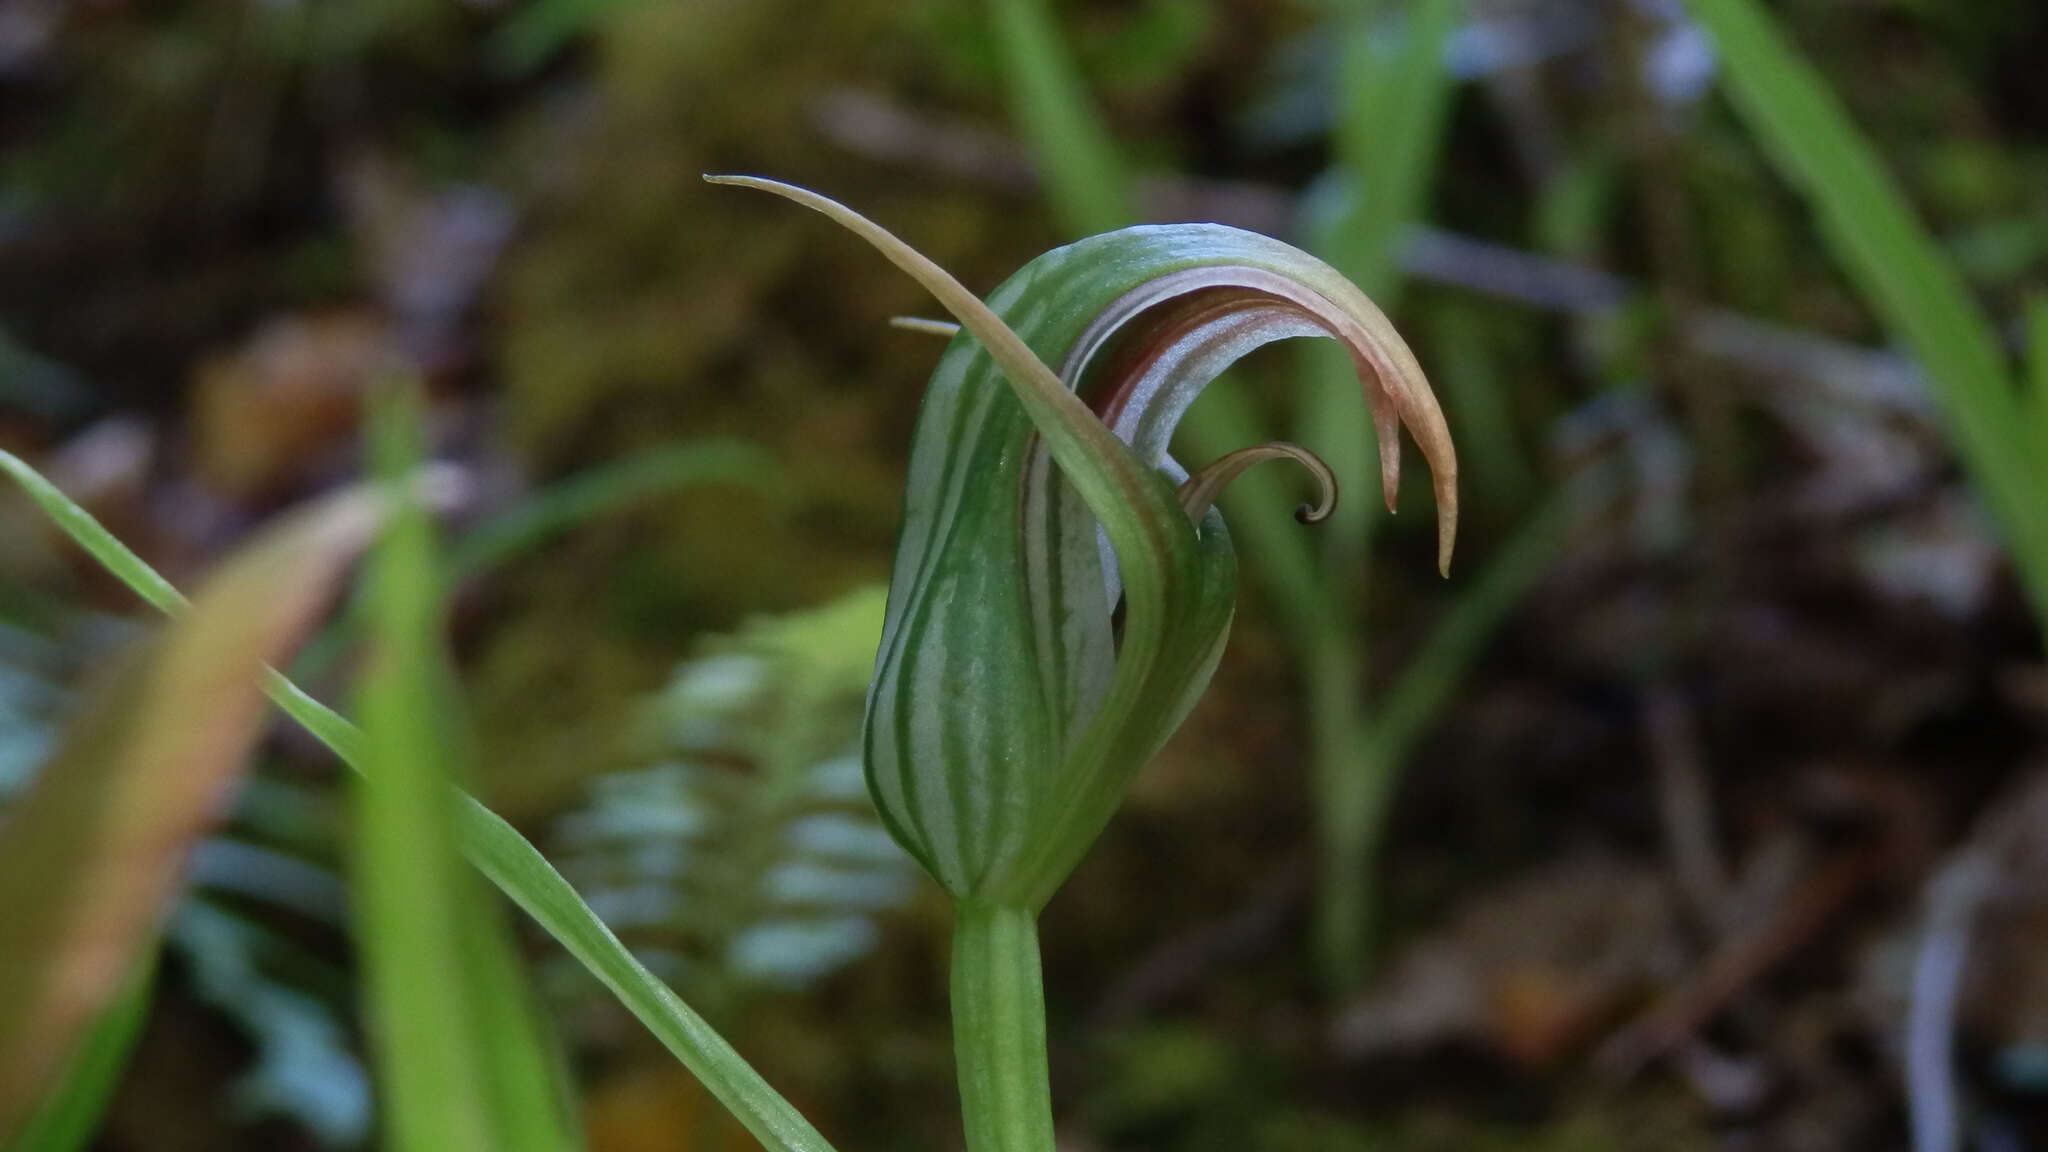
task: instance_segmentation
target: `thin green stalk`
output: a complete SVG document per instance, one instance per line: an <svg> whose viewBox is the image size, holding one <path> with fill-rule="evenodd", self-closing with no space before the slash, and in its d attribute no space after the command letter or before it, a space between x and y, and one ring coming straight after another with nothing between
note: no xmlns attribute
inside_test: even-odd
<svg viewBox="0 0 2048 1152"><path fill-rule="evenodd" d="M1527 592L1547 572L1568 539L1571 525L1612 483L1606 472L1595 470L1553 491L1492 555L1472 583L1464 588L1381 695L1369 725L1360 723L1352 750L1372 770L1343 774L1323 783L1336 810L1325 852L1343 853L1342 859L1326 860L1323 927L1341 938L1319 942L1343 955L1368 955L1378 942L1369 934L1379 923L1371 880L1381 856L1400 767L1445 708L1485 646Z"/></svg>
<svg viewBox="0 0 2048 1152"><path fill-rule="evenodd" d="M544 856L508 823L473 798L463 794L456 808L457 832L461 853L599 980L651 1031L764 1146L776 1152L832 1152L832 1146L703 1019L633 956ZM165 579L88 514L17 457L0 450L0 466L61 529L134 592L167 615L183 611L185 598ZM275 671L264 686L268 698L354 770L361 771L365 750L362 730Z"/></svg>
<svg viewBox="0 0 2048 1152"><path fill-rule="evenodd" d="M1012 908L963 902L957 906L953 940L951 990L956 1066L968 1152L1053 1152L1054 1143L1039 946L1034 913Z"/></svg>
<svg viewBox="0 0 2048 1152"><path fill-rule="evenodd" d="M1335 177L1346 192L1343 205L1313 237L1312 249L1392 311L1402 283L1394 257L1402 231L1422 214L1446 123L1451 85L1441 61L1464 0L1422 0L1406 13L1406 25L1396 37L1387 35L1387 4L1358 0L1340 16L1343 95L1334 131ZM1380 514L1373 500L1354 500L1329 528L1321 555L1322 587L1314 645L1307 655L1313 778L1318 788L1323 866L1316 921L1319 968L1329 989L1340 994L1364 976L1375 931L1371 885L1386 811L1371 798L1389 795L1404 760L1387 754L1374 735L1383 718L1366 712L1360 591ZM1369 420L1357 402L1344 403L1353 367L1319 342L1307 359L1299 434L1337 435L1315 444L1348 475L1370 475L1377 464Z"/></svg>
<svg viewBox="0 0 2048 1152"><path fill-rule="evenodd" d="M1316 826L1319 872L1314 892L1311 945L1316 966L1328 990L1339 991L1361 970L1373 937L1369 925L1372 897L1375 827L1385 815L1359 802L1363 792L1389 790L1395 765L1374 757L1371 722L1364 708L1363 655L1355 634L1332 627L1295 641L1307 695L1311 783L1318 801Z"/></svg>

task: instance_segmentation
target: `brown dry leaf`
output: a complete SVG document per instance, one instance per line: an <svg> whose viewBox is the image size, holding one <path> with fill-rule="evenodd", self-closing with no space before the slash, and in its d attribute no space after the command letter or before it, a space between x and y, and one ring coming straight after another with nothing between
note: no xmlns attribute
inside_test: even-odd
<svg viewBox="0 0 2048 1152"><path fill-rule="evenodd" d="M194 379L192 434L196 471L205 482L228 497L247 498L269 495L304 479L324 459L342 459L340 448L357 426L361 399L370 384L392 370L395 352L390 332L375 318L361 311L282 316L267 322L239 348L201 363Z"/></svg>
<svg viewBox="0 0 2048 1152"><path fill-rule="evenodd" d="M1462 1044L1488 1048L1519 1065L1539 1068L1584 1045L1618 1010L1666 978L1681 962L1672 897L1653 870L1604 855L1578 855L1536 870L1472 901L1444 930L1416 942L1393 959L1386 974L1340 1016L1331 1035L1338 1050L1353 1059L1410 1055L1419 1049Z"/></svg>
<svg viewBox="0 0 2048 1152"><path fill-rule="evenodd" d="M283 660L317 621L346 567L374 532L378 499L354 490L298 514L231 558L180 616L109 669L60 748L0 826L0 1137L19 1124L77 1041L118 989L175 891L189 849L213 824L259 733L265 707L261 682L266 665Z"/></svg>

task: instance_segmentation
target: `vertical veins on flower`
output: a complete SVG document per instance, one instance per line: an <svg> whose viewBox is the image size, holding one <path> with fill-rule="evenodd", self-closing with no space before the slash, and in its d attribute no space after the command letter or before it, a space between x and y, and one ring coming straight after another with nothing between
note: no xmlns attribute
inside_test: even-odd
<svg viewBox="0 0 2048 1152"><path fill-rule="evenodd" d="M890 830L956 898L1035 909L1048 899L1113 813L1132 777L1179 724L1207 684L1226 640L1235 594L1235 557L1213 499L1226 482L1261 459L1291 458L1309 467L1324 490L1316 516L1328 511L1335 483L1319 459L1292 445L1260 445L1227 455L1191 475L1167 454L1173 428L1203 388L1238 358L1271 341L1309 336L1335 337L1352 355L1377 431L1384 497L1391 508L1399 482L1399 430L1407 427L1432 471L1439 522L1439 567L1447 568L1456 526L1456 460L1444 418L1416 360L1382 312L1329 266L1277 240L1214 224L1143 226L1092 237L1039 256L982 302L924 256L850 210L806 190L747 177L709 177L773 192L822 212L862 237L925 286L960 322L929 384L913 439L904 517L864 738L869 789Z"/></svg>

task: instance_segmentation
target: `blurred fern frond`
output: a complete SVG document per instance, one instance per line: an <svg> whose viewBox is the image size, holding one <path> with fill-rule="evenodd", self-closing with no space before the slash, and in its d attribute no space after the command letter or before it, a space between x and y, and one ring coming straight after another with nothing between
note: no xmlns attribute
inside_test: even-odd
<svg viewBox="0 0 2048 1152"><path fill-rule="evenodd" d="M588 902L648 965L715 1013L751 991L801 989L866 953L876 941L876 915L905 903L914 887L915 868L884 831L867 798L858 751L859 727L883 613L884 590L874 586L815 610L751 621L735 634L708 641L646 705L638 743L649 764L595 780L585 804L556 823L551 853Z"/></svg>

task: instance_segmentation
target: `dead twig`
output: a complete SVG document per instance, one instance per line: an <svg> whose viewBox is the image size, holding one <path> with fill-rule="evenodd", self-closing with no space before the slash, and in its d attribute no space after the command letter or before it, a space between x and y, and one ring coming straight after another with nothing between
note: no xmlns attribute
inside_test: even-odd
<svg viewBox="0 0 2048 1152"><path fill-rule="evenodd" d="M1729 876L1717 842L1712 801L1691 708L1679 693L1665 684L1652 688L1646 701L1645 722L1649 757L1655 776L1659 813L1680 891L1696 921L1716 938L1724 937L1732 925L1732 903Z"/></svg>
<svg viewBox="0 0 2048 1152"><path fill-rule="evenodd" d="M1698 975L1607 1041L1594 1058L1595 1068L1614 1082L1630 1079L1650 1063L1673 1051L1776 965L1803 949L1878 872L1878 858L1868 851L1840 855L1812 872L1770 919L1753 932L1729 937L1709 958Z"/></svg>
<svg viewBox="0 0 2048 1152"><path fill-rule="evenodd" d="M1954 1043L1957 1003L1968 956L1972 924L1978 909L1992 887L1993 869L1989 861L1974 853L1962 856L1943 869L1928 887L1926 921L1915 959L1905 1038L1905 1076L1914 1152L1955 1152L1960 1146L1960 1132L1951 1065Z"/></svg>

